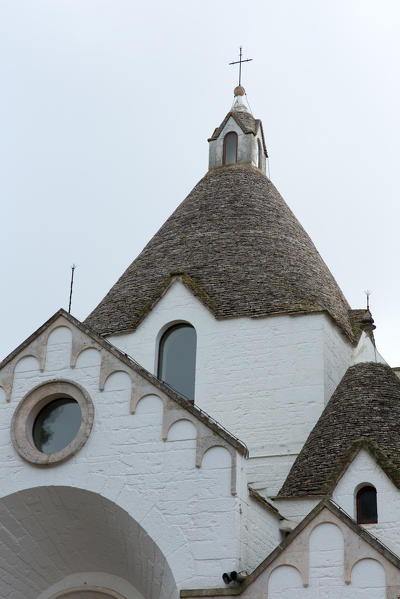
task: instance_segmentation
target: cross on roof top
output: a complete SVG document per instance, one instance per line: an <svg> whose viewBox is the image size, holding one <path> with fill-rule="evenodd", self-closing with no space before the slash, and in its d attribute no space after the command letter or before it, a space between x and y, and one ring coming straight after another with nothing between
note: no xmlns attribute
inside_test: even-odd
<svg viewBox="0 0 400 599"><path fill-rule="evenodd" d="M239 61L230 62L229 65L232 65L239 64L239 84L237 85L241 86L241 73L242 63L251 61L254 59L242 59L242 48L240 45Z"/></svg>

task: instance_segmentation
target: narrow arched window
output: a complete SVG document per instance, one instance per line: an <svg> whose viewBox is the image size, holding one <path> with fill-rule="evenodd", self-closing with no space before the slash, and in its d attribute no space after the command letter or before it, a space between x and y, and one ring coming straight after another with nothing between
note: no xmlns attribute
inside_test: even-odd
<svg viewBox="0 0 400 599"><path fill-rule="evenodd" d="M158 372L158 378L167 383L181 395L190 401L194 401L195 383L196 349L196 332L193 326L186 324L178 324L169 328L163 335L160 341L159 349Z"/></svg>
<svg viewBox="0 0 400 599"><path fill-rule="evenodd" d="M262 169L263 165L262 160L262 145L260 139L257 140L258 144L258 168L261 169Z"/></svg>
<svg viewBox="0 0 400 599"><path fill-rule="evenodd" d="M238 138L237 134L234 132L230 132L225 135L224 139L223 156L223 164L233 164L237 162L237 158Z"/></svg>
<svg viewBox="0 0 400 599"><path fill-rule="evenodd" d="M377 510L377 493L375 487L368 485L369 486L364 486L357 492L356 499L357 518L357 522L361 524L377 523L378 519Z"/></svg>

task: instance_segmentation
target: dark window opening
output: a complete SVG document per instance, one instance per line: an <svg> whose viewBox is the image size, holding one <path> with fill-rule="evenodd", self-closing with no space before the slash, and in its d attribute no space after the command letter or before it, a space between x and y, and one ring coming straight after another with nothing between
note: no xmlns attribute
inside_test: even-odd
<svg viewBox="0 0 400 599"><path fill-rule="evenodd" d="M158 378L167 383L181 395L190 401L194 402L195 384L196 346L196 331L191 325L185 324L177 324L168 329L161 338L159 349L158 372Z"/></svg>
<svg viewBox="0 0 400 599"><path fill-rule="evenodd" d="M357 513L357 522L361 524L373 523L377 523L378 519L377 510L377 494L376 489L372 486L363 486L358 492L356 497Z"/></svg>
<svg viewBox="0 0 400 599"><path fill-rule="evenodd" d="M44 453L49 454L60 451L70 444L76 436L80 428L82 417L80 406L76 400L67 397L57 399L50 402L44 407L40 411L34 422L32 434L35 446L40 451Z"/></svg>
<svg viewBox="0 0 400 599"><path fill-rule="evenodd" d="M226 134L224 138L223 159L223 164L227 165L229 164L233 164L237 162L237 157L238 137L235 132L231 132Z"/></svg>

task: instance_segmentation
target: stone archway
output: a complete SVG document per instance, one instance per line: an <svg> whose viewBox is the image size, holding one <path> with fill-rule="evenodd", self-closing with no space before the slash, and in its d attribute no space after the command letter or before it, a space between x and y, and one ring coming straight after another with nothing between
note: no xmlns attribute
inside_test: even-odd
<svg viewBox="0 0 400 599"><path fill-rule="evenodd" d="M175 599L178 595L176 584L166 558L146 532L127 512L111 501L95 493L73 487L59 486L33 488L18 492L0 499L0 588L0 596L5 599L11 596L15 599L109 599Z"/></svg>

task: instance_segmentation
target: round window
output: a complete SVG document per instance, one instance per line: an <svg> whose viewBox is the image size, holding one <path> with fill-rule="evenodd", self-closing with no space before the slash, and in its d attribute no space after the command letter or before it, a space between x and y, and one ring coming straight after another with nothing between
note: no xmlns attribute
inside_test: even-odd
<svg viewBox="0 0 400 599"><path fill-rule="evenodd" d="M36 448L43 453L50 454L61 450L71 443L78 433L81 424L82 416L81 410L77 401L69 398L61 398L52 401L42 408L34 422L33 429L33 438Z"/></svg>
<svg viewBox="0 0 400 599"><path fill-rule="evenodd" d="M75 383L59 380L46 382L28 393L18 406L14 414L12 424L12 441L17 452L25 459L36 464L49 464L62 461L74 454L82 447L88 438L93 424L94 410L92 402L86 391Z"/></svg>

